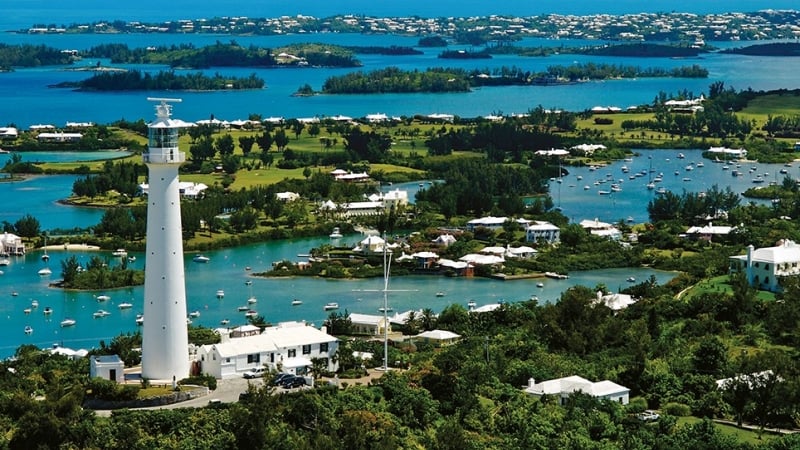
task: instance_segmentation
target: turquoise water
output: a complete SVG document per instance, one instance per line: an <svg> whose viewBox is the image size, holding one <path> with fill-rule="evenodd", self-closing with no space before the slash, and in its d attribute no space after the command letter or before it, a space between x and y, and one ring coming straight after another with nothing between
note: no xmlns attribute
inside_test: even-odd
<svg viewBox="0 0 800 450"><path fill-rule="evenodd" d="M275 261L286 259L297 261L313 247L328 242L327 237L273 242L209 253L210 262L206 264L193 263L190 254L185 257L185 267L188 311L199 311L200 315L192 323L216 328L222 319L228 319L231 326L247 323L243 313L236 309L245 305L251 295L259 300L251 306L269 321L305 320L319 326L330 313L323 310L323 304L334 301L339 303L341 311L376 314L383 303L383 280L328 280L313 278L264 279L249 276L253 272L264 271ZM99 254L115 262L110 252L81 252L51 251L48 265L40 261L41 252L32 252L24 257L13 257L0 279L0 357L10 356L21 343L47 347L55 343L74 348L92 348L102 340L108 341L118 334L137 330L136 315L142 312L143 287L97 292L68 292L47 286L50 281L60 279L61 261L74 255L81 261L88 261L92 255ZM672 277L671 273L642 269L616 269L573 273L568 280L545 280L542 289L536 286L537 280L500 281L476 278L470 279L429 276L397 277L390 282L389 304L397 311L430 308L437 312L453 302L466 307L468 300L475 300L478 306L502 301L513 302L526 300L535 295L543 302L553 301L569 286L580 284L590 287L603 283L612 289L623 288L629 275L643 281L653 273L662 284ZM74 327L62 328L59 321L69 317L78 321ZM54 272L50 277L40 277L37 272L46 265ZM143 268L144 255L131 253L138 258L130 266ZM92 318L97 309L105 309L112 314L103 318ZM343 237L342 242L355 245L360 235ZM121 310L117 306L123 302L132 302L133 308ZM34 299L39 302L39 307L25 314ZM33 334L27 335L22 331L27 324L34 328ZM104 294L112 298L99 303L95 297ZM304 301L301 306L290 306L294 298ZM42 312L48 305L54 312L46 317ZM217 300L216 291L224 290L224 297ZM445 292L445 296L437 297L436 292Z"/></svg>
<svg viewBox="0 0 800 450"><path fill-rule="evenodd" d="M0 198L7 199L0 203L0 222L4 221L13 224L26 214L30 214L38 220L43 231L57 229L70 229L76 227L83 228L98 224L104 211L97 208L84 208L61 205L57 201L69 197L74 182L77 177L73 175L54 175L52 176L29 176L24 181L16 182L0 182Z"/></svg>

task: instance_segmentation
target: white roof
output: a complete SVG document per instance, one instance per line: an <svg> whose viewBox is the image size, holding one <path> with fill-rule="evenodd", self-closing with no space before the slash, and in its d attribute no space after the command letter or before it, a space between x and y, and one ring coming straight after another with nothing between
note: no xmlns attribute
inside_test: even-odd
<svg viewBox="0 0 800 450"><path fill-rule="evenodd" d="M800 261L800 247L794 242L790 240L785 240L780 246L761 248L754 250L752 257L753 260L764 261L774 263L795 262Z"/></svg>
<svg viewBox="0 0 800 450"><path fill-rule="evenodd" d="M261 334L237 338L221 343L201 346L205 349L214 348L221 357L234 357L243 354L251 354L269 352L277 352L278 348L269 336Z"/></svg>
<svg viewBox="0 0 800 450"><path fill-rule="evenodd" d="M463 255L459 260L470 263L481 265L485 265L498 264L504 262L504 258L494 255L472 254Z"/></svg>
<svg viewBox="0 0 800 450"><path fill-rule="evenodd" d="M270 327L265 329L261 336L269 336L278 348L282 348L328 342L336 342L336 338L322 331L311 326L306 325L300 322L284 322L275 327Z"/></svg>
<svg viewBox="0 0 800 450"><path fill-rule="evenodd" d="M468 262L460 261L455 261L447 259L439 259L438 264L443 267L446 267L454 269L463 269L469 266Z"/></svg>
<svg viewBox="0 0 800 450"><path fill-rule="evenodd" d="M505 254L506 250L504 247L494 246L488 246L490 247L485 247L479 251L482 253L500 255L501 255Z"/></svg>
<svg viewBox="0 0 800 450"><path fill-rule="evenodd" d="M547 150L539 150L534 153L538 155L549 156L564 156L569 155L568 151L564 149L551 149Z"/></svg>
<svg viewBox="0 0 800 450"><path fill-rule="evenodd" d="M370 315L366 314L350 313L349 316L350 321L355 324L361 324L377 326L383 322L384 317L381 315Z"/></svg>
<svg viewBox="0 0 800 450"><path fill-rule="evenodd" d="M411 255L412 257L417 258L438 258L439 256L435 253L425 251L427 252L418 252Z"/></svg>
<svg viewBox="0 0 800 450"><path fill-rule="evenodd" d="M467 223L470 225L477 226L485 225L486 226L497 225L501 225L509 219L506 217L498 217L488 216L471 220Z"/></svg>
<svg viewBox="0 0 800 450"><path fill-rule="evenodd" d="M599 221L596 217L594 220L583 220L580 222L580 226L586 229L607 229L613 227L613 225L609 223Z"/></svg>
<svg viewBox="0 0 800 450"><path fill-rule="evenodd" d="M618 311L627 307L637 302L633 298L633 297L627 294L615 293L605 295L600 295L600 302L601 302L614 311ZM602 294L599 291L598 294Z"/></svg>
<svg viewBox="0 0 800 450"><path fill-rule="evenodd" d="M490 303L492 304L483 305L470 310L470 312L475 313L481 313L490 312L495 310L499 308L502 304L498 303Z"/></svg>
<svg viewBox="0 0 800 450"><path fill-rule="evenodd" d="M551 395L566 394L570 394L579 391L595 397L602 397L613 394L629 391L629 389L625 387L607 380L596 382L592 382L579 376L568 377L545 381L526 388L525 391L532 394L541 395L547 394Z"/></svg>
<svg viewBox="0 0 800 450"><path fill-rule="evenodd" d="M727 235L732 231L733 227L729 226L716 226L709 224L701 227L699 226L694 226L689 228L686 232L686 234L701 234L708 235L706 234L719 235Z"/></svg>
<svg viewBox="0 0 800 450"><path fill-rule="evenodd" d="M455 333L445 330L440 330L436 329L438 330L433 330L424 332L417 335L416 337L437 340L448 340L457 339L461 337L461 336Z"/></svg>
<svg viewBox="0 0 800 450"><path fill-rule="evenodd" d="M359 242L359 244L363 246L364 245L368 246L369 245L377 245L384 244L385 240L378 236L372 235L371 236L367 236L366 238Z"/></svg>
<svg viewBox="0 0 800 450"><path fill-rule="evenodd" d="M549 230L559 230L559 228L553 224L549 222L545 221L536 221L527 227L528 230L540 230L544 231Z"/></svg>
<svg viewBox="0 0 800 450"><path fill-rule="evenodd" d="M513 255L525 254L530 253L535 253L538 251L528 246L521 246L516 248L508 247L507 252Z"/></svg>

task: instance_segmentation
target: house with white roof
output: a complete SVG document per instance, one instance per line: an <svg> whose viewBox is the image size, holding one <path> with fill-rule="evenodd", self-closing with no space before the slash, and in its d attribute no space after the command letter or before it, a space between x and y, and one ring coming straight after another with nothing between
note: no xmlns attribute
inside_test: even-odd
<svg viewBox="0 0 800 450"><path fill-rule="evenodd" d="M549 244L557 243L560 239L560 229L552 223L545 221L535 221L526 228L526 241L535 243L542 242Z"/></svg>
<svg viewBox="0 0 800 450"><path fill-rule="evenodd" d="M95 355L90 358L90 378L98 377L118 383L124 383L124 363L118 355Z"/></svg>
<svg viewBox="0 0 800 450"><path fill-rule="evenodd" d="M715 237L724 237L730 234L734 227L730 226L724 226L714 225L710 223L704 226L691 226L685 233L686 236L697 240L705 240L710 242Z"/></svg>
<svg viewBox="0 0 800 450"><path fill-rule="evenodd" d="M528 246L512 247L509 246L506 250L505 255L507 258L528 259L536 256L537 252L534 248Z"/></svg>
<svg viewBox="0 0 800 450"><path fill-rule="evenodd" d="M635 303L636 301L631 295L619 293L604 294L602 291L598 291L597 296L596 303L603 304L614 311L622 310Z"/></svg>
<svg viewBox="0 0 800 450"><path fill-rule="evenodd" d="M580 226L588 231L592 234L597 236L604 237L615 240L619 240L622 236L622 232L610 223L602 222L596 218L593 220L583 220L580 222Z"/></svg>
<svg viewBox="0 0 800 450"><path fill-rule="evenodd" d="M446 247L456 242L457 241L455 237L453 235L449 234L444 234L437 236L437 238L432 241L434 244L439 245Z"/></svg>
<svg viewBox="0 0 800 450"><path fill-rule="evenodd" d="M5 232L0 236L0 253L4 255L25 255L25 247L22 241L21 237L11 233Z"/></svg>
<svg viewBox="0 0 800 450"><path fill-rule="evenodd" d="M776 246L756 249L751 245L747 247L746 255L738 255L730 257L729 273L745 273L749 284L755 288L777 292L782 289L780 282L781 278L800 275L800 246L790 240L783 240Z"/></svg>
<svg viewBox="0 0 800 450"><path fill-rule="evenodd" d="M537 397L541 397L545 395L557 397L561 405L565 405L568 399L573 393L581 392L599 400L610 400L626 406L629 402L630 389L608 380L597 382L592 382L579 376L570 376L536 383L534 378L530 378L527 385L523 390L527 393Z"/></svg>
<svg viewBox="0 0 800 450"><path fill-rule="evenodd" d="M467 229L474 232L477 228L481 227L486 228L493 230L501 229L508 219L507 217L498 217L488 216L486 217L478 218L471 220L467 223Z"/></svg>
<svg viewBox="0 0 800 450"><path fill-rule="evenodd" d="M419 341L431 343L437 346L445 346L454 344L461 339L461 335L459 335L450 331L437 329L420 333L414 337L414 341Z"/></svg>
<svg viewBox="0 0 800 450"><path fill-rule="evenodd" d="M348 317L349 317L351 324L351 333L354 334L370 336L384 336L385 333L391 333L391 322L382 315L370 315L366 314L350 313Z"/></svg>
<svg viewBox="0 0 800 450"><path fill-rule="evenodd" d="M297 193L293 192L286 191L288 192L282 192L276 193L276 198L281 201L286 202L294 201L299 199L300 197L301 196Z"/></svg>
<svg viewBox="0 0 800 450"><path fill-rule="evenodd" d="M286 322L265 329L261 334L231 339L226 342L201 346L197 352L196 358L200 365L200 372L221 379L241 376L244 372L259 367L266 367L270 370L279 371L300 375L307 373L312 364L312 358L323 358L327 363L326 370L335 371L338 366L333 358L338 348L338 340L323 330L317 329L302 322Z"/></svg>

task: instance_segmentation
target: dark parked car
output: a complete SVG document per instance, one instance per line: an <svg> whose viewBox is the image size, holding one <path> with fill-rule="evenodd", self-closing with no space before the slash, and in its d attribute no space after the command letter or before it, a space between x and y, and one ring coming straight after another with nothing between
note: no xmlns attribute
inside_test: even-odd
<svg viewBox="0 0 800 450"><path fill-rule="evenodd" d="M280 386L286 389L294 388L306 385L304 377L297 376L291 375L293 376L288 377L281 382Z"/></svg>
<svg viewBox="0 0 800 450"><path fill-rule="evenodd" d="M279 373L272 379L272 384L276 386L280 386L284 380L288 379L289 378L294 377L294 375L287 373Z"/></svg>

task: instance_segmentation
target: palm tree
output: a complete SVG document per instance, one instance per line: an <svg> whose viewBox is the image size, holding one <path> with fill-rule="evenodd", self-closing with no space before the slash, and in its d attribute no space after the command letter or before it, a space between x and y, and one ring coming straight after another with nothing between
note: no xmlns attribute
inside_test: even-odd
<svg viewBox="0 0 800 450"><path fill-rule="evenodd" d="M431 308L426 308L422 310L422 316L420 322L420 324L423 330L428 331L435 329L436 325L437 319L436 315Z"/></svg>

